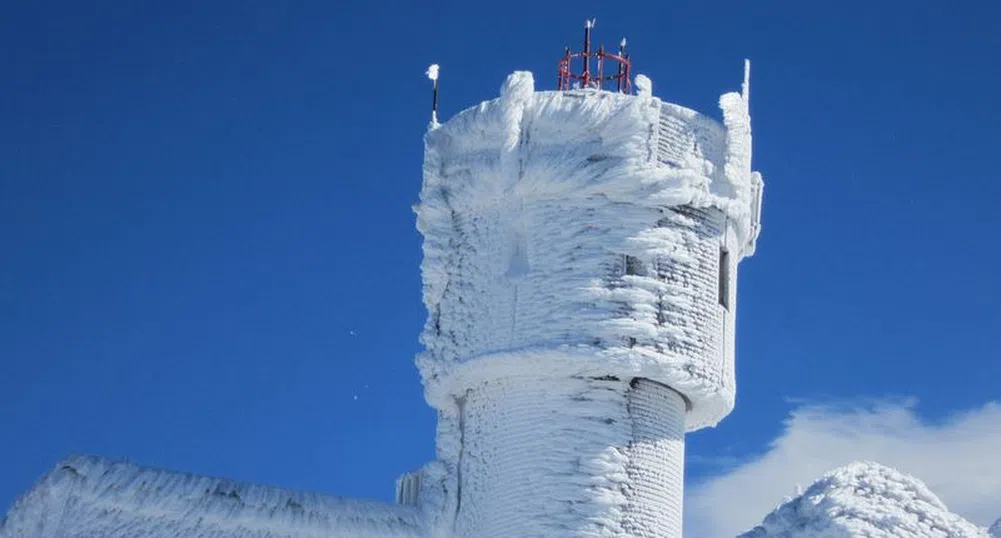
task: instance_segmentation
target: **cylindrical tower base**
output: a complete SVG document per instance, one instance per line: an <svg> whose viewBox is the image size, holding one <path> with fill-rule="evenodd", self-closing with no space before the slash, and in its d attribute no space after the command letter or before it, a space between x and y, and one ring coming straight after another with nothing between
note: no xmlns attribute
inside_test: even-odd
<svg viewBox="0 0 1001 538"><path fill-rule="evenodd" d="M685 400L676 392L653 381L604 378L552 378L512 377L487 382L469 390L460 401L461 452L458 463L458 503L454 537L459 538L565 537L598 536L680 538L683 485Z"/></svg>

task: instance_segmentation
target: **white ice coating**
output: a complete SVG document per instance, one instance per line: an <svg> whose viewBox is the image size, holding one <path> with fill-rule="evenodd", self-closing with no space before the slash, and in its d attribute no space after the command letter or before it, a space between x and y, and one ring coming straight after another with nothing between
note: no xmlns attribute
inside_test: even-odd
<svg viewBox="0 0 1001 538"><path fill-rule="evenodd" d="M328 536L343 538L414 538L426 535L420 512L413 507L339 498L266 486L245 484L227 480L139 467L129 463L107 461L92 457L72 457L62 462L14 505L0 527L0 538L317 538Z"/></svg>
<svg viewBox="0 0 1001 538"><path fill-rule="evenodd" d="M500 98L466 110L427 134L423 186L417 210L419 230L424 234L423 293L429 316L422 338L426 350L418 359L429 402L439 410L479 382L515 373L539 377L604 376L651 378L682 393L691 405L686 421L689 431L716 423L731 410L734 401L733 328L737 261L753 251L757 234L761 179L750 167L750 127L747 102L739 92L722 95L723 124L643 92L636 96L603 91L535 92L531 73L516 72L502 85ZM726 274L727 308L718 300L720 274ZM730 268L720 272L721 249L728 251Z"/></svg>
<svg viewBox="0 0 1001 538"><path fill-rule="evenodd" d="M437 481L442 519L431 526L432 533L459 538L500 538L510 536L680 538L685 432L716 423L732 408L734 397L734 319L737 262L754 249L761 181L750 169L750 125L746 100L738 92L721 97L724 124L653 97L649 78L637 77L637 96L602 91L536 92L531 73L515 72L502 85L499 98L465 111L427 133L423 186L417 210L418 227L424 236L424 299L429 315L422 339L426 350L417 358L429 402L439 410Z"/></svg>
<svg viewBox="0 0 1001 538"><path fill-rule="evenodd" d="M761 525L744 534L740 538L990 538L987 531L948 511L945 505L920 481L894 470L872 462L858 462L836 470L822 477L801 495L783 504L765 518Z"/></svg>
<svg viewBox="0 0 1001 538"><path fill-rule="evenodd" d="M615 380L568 379L558 380L514 377L491 381L469 392L462 402L463 435L458 474L461 488L452 537L501 538L518 536L588 537L593 536L642 537L681 536L681 506L674 501L682 496L683 470L684 402L676 392L656 386L630 388L627 383Z"/></svg>

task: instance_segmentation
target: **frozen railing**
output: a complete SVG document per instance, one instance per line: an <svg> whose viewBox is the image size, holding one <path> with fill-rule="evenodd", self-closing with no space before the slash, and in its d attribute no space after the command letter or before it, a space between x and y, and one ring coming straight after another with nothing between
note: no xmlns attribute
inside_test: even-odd
<svg viewBox="0 0 1001 538"><path fill-rule="evenodd" d="M401 505L416 506L419 501L419 494L421 483L421 477L419 472L408 472L397 478L396 485L396 503Z"/></svg>

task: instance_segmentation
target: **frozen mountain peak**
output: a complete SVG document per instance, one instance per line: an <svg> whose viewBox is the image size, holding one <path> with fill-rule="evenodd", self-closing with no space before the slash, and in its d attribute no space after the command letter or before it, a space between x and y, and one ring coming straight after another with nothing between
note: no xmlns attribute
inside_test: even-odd
<svg viewBox="0 0 1001 538"><path fill-rule="evenodd" d="M989 528L989 534L991 538L1001 538L1001 517Z"/></svg>
<svg viewBox="0 0 1001 538"><path fill-rule="evenodd" d="M500 88L500 96L502 100L520 101L529 99L534 91L534 79L533 74L529 71L515 71L508 76Z"/></svg>

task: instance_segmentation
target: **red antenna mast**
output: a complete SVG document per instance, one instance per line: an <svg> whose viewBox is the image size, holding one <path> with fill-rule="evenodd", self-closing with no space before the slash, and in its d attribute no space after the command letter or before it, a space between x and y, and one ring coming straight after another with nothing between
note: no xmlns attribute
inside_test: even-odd
<svg viewBox="0 0 1001 538"><path fill-rule="evenodd" d="M619 53L615 54L605 52L604 46L600 46L597 52L591 51L591 32L597 19L586 20L585 27L585 38L582 52L572 52L569 46L565 48L563 57L558 64L559 79L558 84L558 89L564 91L576 88L585 88L602 89L604 81L616 81L616 91L628 93L631 89L630 76L630 62L624 37L620 43ZM615 74L604 75L606 59L616 63L616 69ZM582 70L577 74L572 69L572 60L582 59ZM592 63L596 64L597 72L592 72Z"/></svg>

